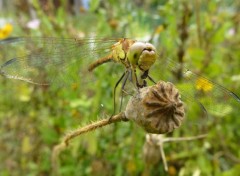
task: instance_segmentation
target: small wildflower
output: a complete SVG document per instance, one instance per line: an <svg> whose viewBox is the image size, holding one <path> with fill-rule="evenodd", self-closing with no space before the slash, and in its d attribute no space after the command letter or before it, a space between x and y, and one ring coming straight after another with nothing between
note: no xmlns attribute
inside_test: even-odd
<svg viewBox="0 0 240 176"><path fill-rule="evenodd" d="M229 29L226 33L226 37L230 37L229 38L234 36L236 33L235 29L233 28Z"/></svg>
<svg viewBox="0 0 240 176"><path fill-rule="evenodd" d="M76 91L78 87L79 87L77 83L73 83L72 85L71 83L71 89L75 91L75 89Z"/></svg>
<svg viewBox="0 0 240 176"><path fill-rule="evenodd" d="M35 29L35 30L39 28L40 24L40 20L38 19L34 19L30 21L29 21L26 26L30 29Z"/></svg>
<svg viewBox="0 0 240 176"><path fill-rule="evenodd" d="M81 6L80 5L79 10L81 13L85 13L87 10L83 7L85 6Z"/></svg>
<svg viewBox="0 0 240 176"><path fill-rule="evenodd" d="M0 40L3 39L7 38L12 32L13 28L14 27L10 24L9 23L5 24L1 29L0 27Z"/></svg>
<svg viewBox="0 0 240 176"><path fill-rule="evenodd" d="M136 172L137 168L136 169L136 165L133 160L129 160L126 164L126 166L128 173L132 173L130 175Z"/></svg>
<svg viewBox="0 0 240 176"><path fill-rule="evenodd" d="M202 78L198 78L196 82L196 88L197 90L201 90L205 92L208 92L212 90L213 88L213 84L206 79Z"/></svg>
<svg viewBox="0 0 240 176"><path fill-rule="evenodd" d="M116 29L117 28L119 24L117 23L119 23L118 20L114 19L110 19L108 22L110 26L112 29Z"/></svg>
<svg viewBox="0 0 240 176"><path fill-rule="evenodd" d="M163 25L160 25L156 28L155 33L158 34L160 34L163 30L164 32L164 28Z"/></svg>

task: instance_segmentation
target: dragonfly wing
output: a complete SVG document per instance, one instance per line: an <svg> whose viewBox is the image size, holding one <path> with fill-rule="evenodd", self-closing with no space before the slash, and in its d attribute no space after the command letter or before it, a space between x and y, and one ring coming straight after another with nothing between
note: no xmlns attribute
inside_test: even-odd
<svg viewBox="0 0 240 176"><path fill-rule="evenodd" d="M193 123L206 123L207 118L214 116L215 117L221 117L230 115L232 113L240 113L240 100L239 96L234 93L226 88L200 75L193 72L186 68L182 65L169 59L163 61L159 55L159 60L156 64L152 70L150 70L150 75L153 76L154 80L159 80L170 81L174 83L179 90L182 98L186 105L187 115L189 120L190 118ZM179 77L181 79L175 79Z"/></svg>
<svg viewBox="0 0 240 176"><path fill-rule="evenodd" d="M207 112L208 115L218 116L220 117L229 115L231 112L235 111L239 111L240 107L240 99L236 94L224 87L219 84L191 71L188 69L176 63L171 60L168 60L168 68L174 73L176 73L181 67L182 75L182 82L179 86L180 91L182 92L183 98L185 98L188 103L189 106L194 103L197 103L201 108L202 109Z"/></svg>
<svg viewBox="0 0 240 176"><path fill-rule="evenodd" d="M36 84L48 85L54 82L59 85L74 82L81 78L81 75L86 75L87 69L87 65L93 61L99 58L103 57L111 51L111 46L118 41L117 40L91 39L72 39L50 38L29 38L22 37L18 38L11 38L0 42L1 60L6 60L0 67L0 74L8 78L17 79L25 81Z"/></svg>

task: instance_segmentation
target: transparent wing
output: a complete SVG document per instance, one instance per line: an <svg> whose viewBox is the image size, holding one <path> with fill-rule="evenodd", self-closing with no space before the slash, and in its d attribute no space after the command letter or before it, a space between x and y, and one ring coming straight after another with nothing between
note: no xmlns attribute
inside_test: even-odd
<svg viewBox="0 0 240 176"><path fill-rule="evenodd" d="M57 85L62 85L74 82L78 82L81 78L85 78L85 75L88 74L87 68L89 64L95 60L108 55L111 50L111 46L119 40L115 39L76 39L46 38L37 38L18 37L0 41L0 49L1 53L0 58L3 64L0 67L0 74L8 78L17 79L36 84L47 85L53 83Z"/></svg>
<svg viewBox="0 0 240 176"><path fill-rule="evenodd" d="M231 113L236 113L236 114L240 112L240 100L239 96L234 93L226 88L200 75L195 73L189 69L186 68L182 65L168 58L166 61L161 61L160 55L158 63L161 67L155 67L154 70L149 74L153 73L155 78L160 79L167 81L175 82L175 84L180 91L181 96L183 101L185 102L188 114L191 118L201 119L199 117L209 117L209 115L220 117L227 116ZM170 77L173 78L173 75L176 75L182 78L177 81L172 80L174 79L169 79ZM196 111L199 111L199 116L197 117L192 117L196 115Z"/></svg>

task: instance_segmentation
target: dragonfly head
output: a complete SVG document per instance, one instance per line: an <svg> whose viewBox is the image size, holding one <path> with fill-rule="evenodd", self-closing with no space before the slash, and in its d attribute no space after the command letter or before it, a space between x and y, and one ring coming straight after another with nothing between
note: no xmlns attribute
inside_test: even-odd
<svg viewBox="0 0 240 176"><path fill-rule="evenodd" d="M151 44L149 43L139 42L135 42L135 43L131 45L128 51L127 56L130 63L134 68L137 67L141 70L144 71L145 71L149 70L151 66L155 63L157 56L155 47Z"/></svg>

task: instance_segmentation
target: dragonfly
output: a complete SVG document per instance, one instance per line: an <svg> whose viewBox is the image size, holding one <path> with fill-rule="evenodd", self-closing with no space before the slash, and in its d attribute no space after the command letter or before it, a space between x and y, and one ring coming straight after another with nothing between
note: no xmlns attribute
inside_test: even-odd
<svg viewBox="0 0 240 176"><path fill-rule="evenodd" d="M161 60L161 56L153 45L147 42L143 42L132 39L125 38L115 39L99 39L95 38L79 39L67 39L47 37L46 38L22 37L16 37L0 41L0 49L5 48L2 57L3 62L0 67L0 75L5 78L20 80L33 84L40 85L50 85L54 84L59 86L70 83L81 79L83 75L87 75L101 65L105 63L112 62L122 65L125 69L119 79L116 83L114 89L114 110L115 108L115 94L116 88L122 81L122 91L128 79L133 83L134 87L138 89L147 86L147 80L155 84L155 80L164 79L164 73L168 71L168 73L179 71L179 64L170 59L166 62ZM181 65L183 72L183 80L184 84L180 84L179 89L183 99L190 108L194 105L198 106L201 111L207 112L213 112L213 115L218 116L226 115L230 112L239 110L240 103L240 99L238 95L223 86L212 81L201 75L197 74ZM163 65L163 70L160 70L157 65ZM230 105L226 109L226 103ZM154 77L149 73L152 72Z"/></svg>
<svg viewBox="0 0 240 176"><path fill-rule="evenodd" d="M38 85L47 86L57 82L58 85L62 85L75 80L68 74L69 70L76 69L74 74L77 75L78 69L71 67L75 65L81 65L80 60L86 60L89 55L99 56L103 53L108 53L99 59L89 64L88 71L91 72L97 67L107 62L111 61L120 63L125 66L125 71L117 82L114 88L114 114L115 112L115 99L116 89L121 81L123 80L122 90L123 90L129 78L135 87L136 88L141 88L146 86L146 78L148 78L154 83L153 79L148 74L148 69L152 66L156 59L156 49L152 44L145 42L139 42L135 40L123 38L111 40L87 39L83 40L75 39L39 38L19 38L12 38L2 41L2 43L15 43L25 46L26 52L23 56L13 58L6 61L0 68L0 75L7 78L19 80ZM47 72L47 75L58 75L64 73L58 78L49 76L45 79L39 79L41 72ZM136 73L137 69L141 71L141 77L140 75L141 82L139 81ZM72 66L68 67L65 63L70 61ZM80 59L71 59L74 57L78 57ZM120 110L122 105L122 97L121 100ZM37 74L36 72L38 68L39 72ZM77 48L81 48L78 52Z"/></svg>
<svg viewBox="0 0 240 176"><path fill-rule="evenodd" d="M144 79L148 78L152 80L148 73L149 68L152 66L156 59L155 47L149 43L137 42L136 40L128 39L123 38L114 40L114 44L110 46L100 46L106 43L113 43L109 41L99 41L95 39L84 40L72 39L64 39L48 38L40 39L28 38L11 38L0 42L1 43L23 43L23 45L28 45L27 47L26 56L15 57L7 61L1 65L0 70L0 74L4 77L12 79L16 79L39 85L49 85L56 80L52 79L43 80L37 79L38 75L30 73L34 71L35 67L42 69L48 67L52 70L52 66L58 69L55 71L63 72L66 65L66 61L73 56L73 52L75 56L76 55L76 51L80 53L76 56L78 56L83 59L89 55L93 55L100 54L100 52L105 52L110 50L110 54L107 55L91 63L88 67L88 71L90 72L100 65L104 63L112 61L122 63L126 69L126 71L121 78L127 79L131 73L132 80L136 85L137 88L146 86L146 81L142 84L139 83L136 73L136 69L140 69L142 73L141 78ZM76 48L81 48L81 51L77 51ZM35 49L36 43L39 48ZM69 61L76 64L76 60L74 61ZM22 69L18 69L19 67L23 67ZM125 78L125 74L129 74ZM63 84L68 78L65 81L63 78ZM41 44L39 47L39 42ZM120 78L119 82L122 80ZM59 68L59 66L63 68Z"/></svg>

